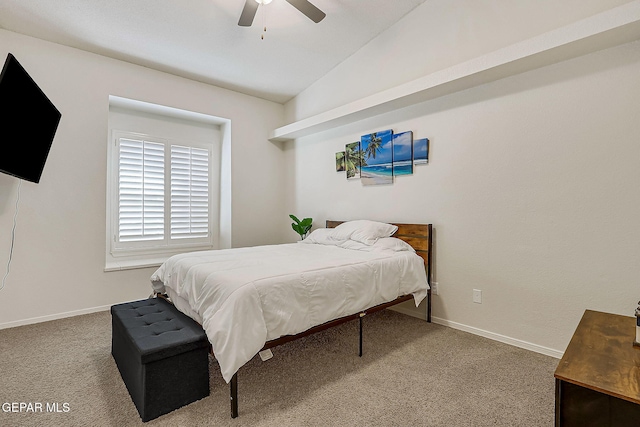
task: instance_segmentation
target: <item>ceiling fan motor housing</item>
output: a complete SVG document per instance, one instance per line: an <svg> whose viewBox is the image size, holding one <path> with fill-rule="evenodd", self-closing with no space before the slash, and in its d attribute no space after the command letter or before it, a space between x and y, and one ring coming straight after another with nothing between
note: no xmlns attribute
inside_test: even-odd
<svg viewBox="0 0 640 427"><path fill-rule="evenodd" d="M319 23L327 15L307 0L285 0L310 19L316 23ZM257 10L259 6L268 4L273 0L246 0L245 4L238 23L239 26L251 26L255 17Z"/></svg>

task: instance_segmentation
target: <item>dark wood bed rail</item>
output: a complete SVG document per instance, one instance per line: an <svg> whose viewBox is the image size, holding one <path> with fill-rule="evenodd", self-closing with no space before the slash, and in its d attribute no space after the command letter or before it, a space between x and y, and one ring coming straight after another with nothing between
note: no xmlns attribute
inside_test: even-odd
<svg viewBox="0 0 640 427"><path fill-rule="evenodd" d="M415 297L411 295L407 295L399 297L395 300L375 306L351 315L332 320L320 325L311 328L295 335L287 335L267 342L261 351L275 347L285 343L299 339L333 327L349 321L364 317L364 316L403 302L411 300ZM360 353L363 351L360 348Z"/></svg>

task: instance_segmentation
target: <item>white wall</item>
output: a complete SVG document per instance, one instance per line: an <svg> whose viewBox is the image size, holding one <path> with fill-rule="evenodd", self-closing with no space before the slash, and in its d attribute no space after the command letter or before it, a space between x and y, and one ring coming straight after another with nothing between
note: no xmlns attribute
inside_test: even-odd
<svg viewBox="0 0 640 427"><path fill-rule="evenodd" d="M287 122L296 121L449 67L580 20L629 2L628 0L428 0L313 84L285 105Z"/></svg>
<svg viewBox="0 0 640 427"><path fill-rule="evenodd" d="M326 219L370 219L403 222L429 222L435 224L434 279L439 283L440 296L434 297L433 313L438 321L520 341L541 351L563 352L585 308L632 316L639 294L640 227L636 224L640 214L640 143L640 83L640 42L634 42L501 80L319 134L308 136L287 144L287 161L291 163L288 209L314 218L317 227ZM397 132L412 130L415 138L428 137L431 141L430 164L417 167L413 176L398 177L392 186L364 187L357 181L347 181L344 172L336 174L334 155L363 134L390 128ZM331 107L336 99L358 98L365 90L348 90L334 74L320 81L293 103L299 112ZM392 54L395 40L412 37L412 30L392 29L366 48L382 55ZM358 71L359 61L341 63L341 77ZM472 289L483 290L483 304L472 303ZM446 21L441 24L444 40L451 40ZM479 8L499 2L476 2ZM423 9L439 2L425 2ZM460 34L462 28L449 23ZM306 97L314 92L313 102ZM376 89L372 82L366 90Z"/></svg>
<svg viewBox="0 0 640 427"><path fill-rule="evenodd" d="M270 227L265 224L283 223L286 213L284 207L284 168L282 147L267 141L269 131L282 124L283 106L278 104L134 65L6 31L0 29L0 54L4 59L9 51L13 53L63 114L40 184L24 182L22 186L15 245L11 270L5 289L0 292L0 328L104 307L115 303L148 297L151 289L149 278L154 269L144 269L104 273L105 240L107 141L109 94L231 119L232 181L232 246L280 243L284 227ZM4 275L10 247L10 239L18 182L15 178L0 173L0 276Z"/></svg>

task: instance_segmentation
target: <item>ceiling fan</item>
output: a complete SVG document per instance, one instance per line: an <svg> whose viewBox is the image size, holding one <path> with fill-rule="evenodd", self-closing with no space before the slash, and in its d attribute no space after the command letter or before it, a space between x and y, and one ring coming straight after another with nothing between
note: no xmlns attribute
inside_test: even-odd
<svg viewBox="0 0 640 427"><path fill-rule="evenodd" d="M327 15L307 0L285 0L296 8L310 19L316 23L320 22ZM252 25L255 16L258 8L261 5L265 5L271 2L273 0L246 0L244 7L239 20L238 25L247 27Z"/></svg>

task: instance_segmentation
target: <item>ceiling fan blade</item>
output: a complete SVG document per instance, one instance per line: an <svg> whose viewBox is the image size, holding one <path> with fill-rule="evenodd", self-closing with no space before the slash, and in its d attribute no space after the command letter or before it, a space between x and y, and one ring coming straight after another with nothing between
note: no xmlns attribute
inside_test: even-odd
<svg viewBox="0 0 640 427"><path fill-rule="evenodd" d="M255 17L259 4L254 0L246 0L244 7L239 20L238 25L241 26L247 27L251 26Z"/></svg>
<svg viewBox="0 0 640 427"><path fill-rule="evenodd" d="M285 0L292 5L314 22L319 23L327 15L307 0Z"/></svg>

